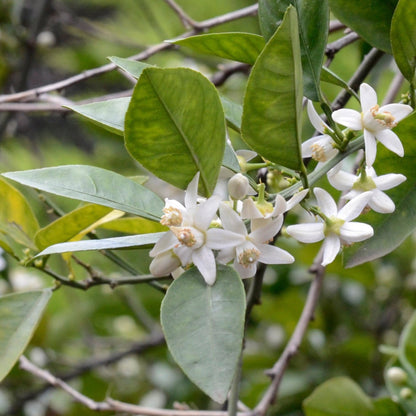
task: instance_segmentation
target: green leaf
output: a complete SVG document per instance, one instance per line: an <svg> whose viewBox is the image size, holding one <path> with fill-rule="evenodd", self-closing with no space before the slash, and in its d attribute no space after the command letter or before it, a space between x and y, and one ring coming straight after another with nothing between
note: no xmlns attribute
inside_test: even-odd
<svg viewBox="0 0 416 416"><path fill-rule="evenodd" d="M164 226L158 222L148 220L143 218L135 217L130 217L124 218L117 219L101 224L99 228L128 234L139 234L154 233L158 232L167 231L167 227Z"/></svg>
<svg viewBox="0 0 416 416"><path fill-rule="evenodd" d="M20 356L24 351L32 336L38 324L51 295L51 290L47 290L27 292L8 295L0 297L0 314L2 321L0 329L0 382L8 374Z"/></svg>
<svg viewBox="0 0 416 416"><path fill-rule="evenodd" d="M290 6L282 23L276 32L266 45L253 68L248 81L243 108L242 135L245 142L266 159L292 169L299 170L302 165L302 161L300 145L301 141L302 103L303 92L299 40L296 10Z"/></svg>
<svg viewBox="0 0 416 416"><path fill-rule="evenodd" d="M385 397L374 400L373 402L375 410L374 412L374 416L405 416L405 414L401 407L395 402L392 399Z"/></svg>
<svg viewBox="0 0 416 416"><path fill-rule="evenodd" d="M232 101L225 96L221 96L221 101L225 115L226 120L228 125L236 131L240 132L241 128L242 110L242 106Z"/></svg>
<svg viewBox="0 0 416 416"><path fill-rule="evenodd" d="M365 394L357 384L348 378L344 377L336 377L325 382L316 388L309 397L304 400L303 405L306 416L373 416L374 407L370 398L365 395Z"/></svg>
<svg viewBox="0 0 416 416"><path fill-rule="evenodd" d="M223 266L218 266L216 283L212 286L208 286L196 268L192 268L183 274L171 284L162 303L161 310L161 320L163 329L170 352L175 360L185 373L195 384L215 401L223 403L226 399L237 365L241 353L244 325L245 301L245 293L241 280L235 271L229 267Z"/></svg>
<svg viewBox="0 0 416 416"><path fill-rule="evenodd" d="M267 42L271 38L278 27L281 23L284 15L287 9L290 5L294 3L293 0L259 0L259 5L258 12L260 28L263 36Z"/></svg>
<svg viewBox="0 0 416 416"><path fill-rule="evenodd" d="M142 73L145 68L152 67L152 65L145 63L124 58L114 56L107 58L112 62L118 67L130 75L137 79L141 76Z"/></svg>
<svg viewBox="0 0 416 416"><path fill-rule="evenodd" d="M237 173L241 170L237 156L234 150L230 144L226 143L223 161L222 164L225 167Z"/></svg>
<svg viewBox="0 0 416 416"><path fill-rule="evenodd" d="M143 72L134 90L125 121L125 144L131 155L156 176L184 190L196 174L200 170L200 185L205 195L210 195L215 187L224 153L225 139L225 127L224 114L218 94L214 86L201 73L185 68L165 69L147 68Z"/></svg>
<svg viewBox="0 0 416 416"><path fill-rule="evenodd" d="M123 176L107 170L95 167L82 165L66 165L56 167L4 173L4 176L25 185L33 187L50 193L109 207L150 219L158 221L162 213L163 201L151 191L137 183Z"/></svg>
<svg viewBox="0 0 416 416"><path fill-rule="evenodd" d="M346 90L359 101L359 97L357 93L349 86L347 82L346 82L335 73L328 68L326 67L322 67L322 70L320 76L321 81L324 82L339 86L345 89Z"/></svg>
<svg viewBox="0 0 416 416"><path fill-rule="evenodd" d="M130 97L122 97L88 104L67 106L66 107L85 117L94 123L102 127L111 132L119 135L123 135L124 129L124 121L130 100Z"/></svg>
<svg viewBox="0 0 416 416"><path fill-rule="evenodd" d="M36 235L35 239L37 246L40 250L55 244L67 241L76 236L83 231L111 212L113 210L107 207L91 204L79 208L59 218L47 226L39 230Z"/></svg>
<svg viewBox="0 0 416 416"><path fill-rule="evenodd" d="M374 228L374 235L371 239L353 245L344 250L344 262L346 267L352 267L383 256L397 248L416 228L416 190L414 186L414 170L416 155L416 142L413 137L416 129L416 112L399 123L394 130L403 143L405 156L400 158L382 146L378 146L376 162L374 166L378 175L390 173L401 173L407 177L407 181L387 192L397 206L393 214L380 214L373 212L366 214L362 219L369 224Z"/></svg>
<svg viewBox="0 0 416 416"><path fill-rule="evenodd" d="M139 235L120 237L92 240L86 240L61 243L53 245L40 252L36 257L54 254L59 254L69 252L89 251L113 249L130 248L154 244L166 233L164 232L159 232L157 233L151 233Z"/></svg>
<svg viewBox="0 0 416 416"><path fill-rule="evenodd" d="M397 4L398 0L329 0L331 10L338 19L360 35L362 38L372 46L388 53L391 53L390 38L390 29L393 13Z"/></svg>
<svg viewBox="0 0 416 416"><path fill-rule="evenodd" d="M391 44L393 55L398 66L403 75L409 82L413 82L415 74L416 62L416 2L413 0L399 0L396 8L394 12L391 24Z"/></svg>
<svg viewBox="0 0 416 416"><path fill-rule="evenodd" d="M190 48L194 51L223 58L250 64L253 65L265 44L263 37L250 33L232 32L230 33L215 33L198 35L174 41L173 43Z"/></svg>
<svg viewBox="0 0 416 416"><path fill-rule="evenodd" d="M399 346L399 358L400 362L407 371L412 374L415 384L416 382L416 313L414 313L409 321L406 325L401 335Z"/></svg>

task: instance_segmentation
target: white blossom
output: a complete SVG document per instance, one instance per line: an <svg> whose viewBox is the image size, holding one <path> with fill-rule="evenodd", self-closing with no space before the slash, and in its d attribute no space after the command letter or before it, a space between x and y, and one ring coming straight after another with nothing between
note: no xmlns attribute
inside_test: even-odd
<svg viewBox="0 0 416 416"><path fill-rule="evenodd" d="M334 260L340 249L342 244L349 244L370 238L373 234L373 230L371 226L365 223L351 222L354 219L361 213L371 197L371 192L366 192L361 194L349 202L338 211L337 207L335 202L328 192L320 188L315 188L314 191L317 201L318 206L324 218L318 217L316 222L310 223L292 225L287 227L287 233L291 236L300 241L306 243L312 243L324 240L323 247L323 260L321 264L325 266L329 264Z"/></svg>
<svg viewBox="0 0 416 416"><path fill-rule="evenodd" d="M366 164L371 167L375 160L376 154L377 140L381 142L384 146L401 157L404 155L404 150L401 142L397 135L390 130L400 121L413 111L411 106L403 104L388 104L381 107L377 104L377 95L374 89L367 84L363 83L360 88L361 113L351 109L341 109L333 112L332 116L334 121L354 130L363 130L366 156Z"/></svg>

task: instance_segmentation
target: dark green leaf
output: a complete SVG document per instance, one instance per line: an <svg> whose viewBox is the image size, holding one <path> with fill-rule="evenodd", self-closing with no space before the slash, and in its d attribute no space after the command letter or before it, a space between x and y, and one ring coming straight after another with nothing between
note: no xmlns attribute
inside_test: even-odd
<svg viewBox="0 0 416 416"><path fill-rule="evenodd" d="M107 170L91 166L77 165L62 166L40 169L5 173L2 175L22 184L54 194L101 205L131 213L153 220L159 221L164 203L156 194L137 183L123 176Z"/></svg>
<svg viewBox="0 0 416 416"><path fill-rule="evenodd" d="M215 187L224 153L225 139L225 125L224 114L217 90L201 73L186 68L166 69L147 68L143 72L135 88L125 121L125 138L126 146L132 156L156 176L184 190L199 170L200 174L200 184L205 195L210 195Z"/></svg>
<svg viewBox="0 0 416 416"><path fill-rule="evenodd" d="M397 4L398 0L329 0L331 10L338 19L356 32L367 42L372 46L389 53L391 52L390 37L390 29L393 13Z"/></svg>
<svg viewBox="0 0 416 416"><path fill-rule="evenodd" d="M267 42L271 38L282 21L284 15L286 11L289 6L294 4L294 0L259 0L259 7L258 12L260 28L263 36Z"/></svg>
<svg viewBox="0 0 416 416"><path fill-rule="evenodd" d="M0 381L7 375L25 349L31 338L37 326L51 295L51 290L43 290L30 292L13 294L0 297L0 314L2 321L0 332Z"/></svg>
<svg viewBox="0 0 416 416"><path fill-rule="evenodd" d="M113 56L107 58L121 69L130 75L137 79L141 76L141 74L145 68L153 66L146 63L141 62L132 60L131 59L121 58Z"/></svg>
<svg viewBox="0 0 416 416"><path fill-rule="evenodd" d="M271 161L292 169L299 170L302 164L300 145L301 139L302 101L303 94L302 87L302 75L297 18L296 11L293 7L289 7L282 24L267 44L254 66L248 81L243 110L242 129L243 138L252 149L267 159Z"/></svg>
<svg viewBox="0 0 416 416"><path fill-rule="evenodd" d="M321 81L325 82L342 87L346 90L359 101L359 97L357 93L352 89L350 87L347 82L346 82L342 79L336 74L328 68L326 67L322 67L322 70L320 76Z"/></svg>
<svg viewBox="0 0 416 416"><path fill-rule="evenodd" d="M254 34L238 32L232 32L230 33L215 33L198 35L174 41L173 43L187 47L197 52L203 53L250 64L254 64L258 56L265 44L263 37Z"/></svg>
<svg viewBox="0 0 416 416"><path fill-rule="evenodd" d="M161 321L168 346L172 356L189 378L202 390L214 400L221 403L225 401L234 375L241 351L244 325L245 299L245 293L241 280L235 271L229 267L219 266L217 270L217 280L213 286L208 286L196 268L190 269L173 282L169 288L162 303L161 312Z"/></svg>
<svg viewBox="0 0 416 416"><path fill-rule="evenodd" d="M336 377L325 382L315 389L309 397L304 400L303 405L306 416L373 416L374 407L371 400L365 394L358 385L348 378L344 377Z"/></svg>
<svg viewBox="0 0 416 416"><path fill-rule="evenodd" d="M397 248L416 228L416 192L414 174L414 170L416 154L416 142L413 137L416 129L416 114L412 114L400 123L394 130L401 140L405 151L405 156L401 158L379 145L377 152L377 158L374 166L378 175L390 173L401 173L407 177L407 181L387 192L396 204L396 210L391 214L380 214L372 212L363 216L363 220L374 227L374 237L361 243L357 243L345 250L344 260L346 267L352 267L383 256Z"/></svg>
<svg viewBox="0 0 416 416"><path fill-rule="evenodd" d="M392 19L391 28L391 43L393 55L398 66L403 75L409 82L413 82L415 74L416 62L416 2L413 0L399 0Z"/></svg>
<svg viewBox="0 0 416 416"><path fill-rule="evenodd" d="M401 407L395 402L391 399L386 397L384 398L380 398L373 401L374 406L375 410L374 412L374 416L405 416L405 414Z"/></svg>
<svg viewBox="0 0 416 416"><path fill-rule="evenodd" d="M94 123L118 135L123 135L124 129L124 121L128 106L130 101L130 97L122 97L124 98L119 98L82 105L65 106L68 108L85 117Z"/></svg>

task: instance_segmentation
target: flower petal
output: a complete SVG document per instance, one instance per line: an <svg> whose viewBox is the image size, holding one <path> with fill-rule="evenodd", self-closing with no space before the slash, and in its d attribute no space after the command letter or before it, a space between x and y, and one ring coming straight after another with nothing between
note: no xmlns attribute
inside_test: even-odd
<svg viewBox="0 0 416 416"><path fill-rule="evenodd" d="M216 258L217 262L221 263L222 264L226 264L228 263L235 258L236 254L235 248L233 247L231 248L227 248L223 249L218 253Z"/></svg>
<svg viewBox="0 0 416 416"><path fill-rule="evenodd" d="M374 134L369 131L365 129L364 130L364 137L365 149L366 165L368 166L372 166L374 162L376 157L377 147L377 142L376 142Z"/></svg>
<svg viewBox="0 0 416 416"><path fill-rule="evenodd" d="M360 194L351 200L343 207L342 207L337 216L339 218L347 222L352 220L359 216L362 212L365 207L368 203L372 196L372 191L368 191Z"/></svg>
<svg viewBox="0 0 416 416"><path fill-rule="evenodd" d="M380 131L376 133L375 137L388 149L393 152L402 157L404 156L404 151L403 146L400 140L396 134L390 130L386 129Z"/></svg>
<svg viewBox="0 0 416 416"><path fill-rule="evenodd" d="M213 252L204 245L198 249L193 251L192 257L192 261L198 269L203 277L205 281L208 285L214 285L216 278L216 267L215 258Z"/></svg>
<svg viewBox="0 0 416 416"><path fill-rule="evenodd" d="M354 183L357 179L357 177L353 174L345 171L339 170L338 172L330 174L331 170L327 176L330 183L333 187L339 190L345 191L351 189Z"/></svg>
<svg viewBox="0 0 416 416"><path fill-rule="evenodd" d="M323 136L315 136L307 140L302 143L301 151L302 155L303 158L307 158L312 156L313 150L312 146L316 143L316 141L320 139Z"/></svg>
<svg viewBox="0 0 416 416"><path fill-rule="evenodd" d="M373 178L374 182L379 190L383 191L386 190L390 189L397 186L406 180L406 176L405 176L401 174L396 174L390 173L392 174L388 174L382 175L378 177Z"/></svg>
<svg viewBox="0 0 416 416"><path fill-rule="evenodd" d="M222 203L220 206L220 217L224 228L238 234L245 236L247 235L247 230L245 225L241 218L228 204Z"/></svg>
<svg viewBox="0 0 416 416"><path fill-rule="evenodd" d="M349 109L341 109L333 112L332 115L333 120L338 123L354 130L361 130L362 128L361 114L357 111Z"/></svg>
<svg viewBox="0 0 416 416"><path fill-rule="evenodd" d="M366 223L354 222L345 222L340 229L340 236L343 242L347 244L352 244L350 243L362 241L369 238L373 236L374 232L372 227Z"/></svg>
<svg viewBox="0 0 416 416"><path fill-rule="evenodd" d="M241 213L241 217L245 219L261 218L265 218L256 206L254 202L251 198L248 198L243 201L243 205Z"/></svg>
<svg viewBox="0 0 416 416"><path fill-rule="evenodd" d="M283 217L282 215L274 219L270 219L252 220L251 232L249 235L249 239L257 243L262 244L272 240L276 234L280 231L283 221Z"/></svg>
<svg viewBox="0 0 416 416"><path fill-rule="evenodd" d="M315 129L321 133L324 133L324 129L326 128L332 131L332 130L321 118L318 114L310 100L308 100L307 107L307 112L311 123Z"/></svg>
<svg viewBox="0 0 416 416"><path fill-rule="evenodd" d="M249 161L257 156L257 153L255 152L254 151L241 149L236 151L237 156L244 158L245 161Z"/></svg>
<svg viewBox="0 0 416 416"><path fill-rule="evenodd" d="M314 193L316 197L318 205L321 209L324 214L328 217L335 216L337 215L337 206L334 200L330 194L328 192L321 188L316 187L314 190Z"/></svg>
<svg viewBox="0 0 416 416"><path fill-rule="evenodd" d="M379 108L380 113L384 112L388 112L392 114L395 118L395 122L397 123L403 119L413 111L412 107L408 105L402 104L388 104Z"/></svg>
<svg viewBox="0 0 416 416"><path fill-rule="evenodd" d="M257 245L257 247L260 251L259 261L266 264L288 264L293 263L295 259L291 254L284 250L278 247L272 245L262 244L261 245Z"/></svg>
<svg viewBox="0 0 416 416"><path fill-rule="evenodd" d="M369 85L363 82L360 86L360 99L362 111L363 113L369 110L376 105L377 105L377 95L374 89Z"/></svg>
<svg viewBox="0 0 416 416"><path fill-rule="evenodd" d="M324 223L306 223L304 224L300 224L292 225L287 227L286 232L291 236L301 242L306 243L313 243L321 240L325 238L324 231Z"/></svg>
<svg viewBox="0 0 416 416"><path fill-rule="evenodd" d="M151 274L156 277L167 276L178 268L181 264L179 258L174 254L172 250L164 252L156 256L152 261L149 268Z"/></svg>
<svg viewBox="0 0 416 416"><path fill-rule="evenodd" d="M377 212L382 213L390 213L394 212L395 208L395 204L394 203L389 196L388 196L383 192L377 189L375 189L372 193L372 197L368 203L371 209L372 209Z"/></svg>
<svg viewBox="0 0 416 416"><path fill-rule="evenodd" d="M234 262L234 266L235 270L239 273L240 278L244 279L253 277L255 275L257 268L257 263L255 263L244 266L239 263L238 262L236 258Z"/></svg>
<svg viewBox="0 0 416 416"><path fill-rule="evenodd" d="M160 238L149 253L150 257L154 257L162 253L172 249L175 245L179 244L179 243L175 235L170 231L168 231Z"/></svg>
<svg viewBox="0 0 416 416"><path fill-rule="evenodd" d="M285 199L279 194L277 194L274 203L274 208L271 216L272 218L282 214L287 211L287 204Z"/></svg>
<svg viewBox="0 0 416 416"><path fill-rule="evenodd" d="M193 219L194 219L194 226L200 230L206 230L210 225L217 211L221 201L221 198L217 195L213 195L208 199L200 204L196 207Z"/></svg>
<svg viewBox="0 0 416 416"><path fill-rule="evenodd" d="M185 195L184 201L186 209L191 209L196 207L197 200L198 194L198 185L200 173L198 171L192 180L189 184L186 190Z"/></svg>
<svg viewBox="0 0 416 416"><path fill-rule="evenodd" d="M209 229L206 233L206 244L208 248L216 250L220 250L225 248L234 247L245 242L245 236L241 234L232 231L215 228L212 229Z"/></svg>
<svg viewBox="0 0 416 416"><path fill-rule="evenodd" d="M323 266L325 266L333 262L333 261L337 255L340 249L341 243L340 245L340 240L337 235L333 234L329 234L326 238L322 246L323 254L323 260L321 264Z"/></svg>
<svg viewBox="0 0 416 416"><path fill-rule="evenodd" d="M286 212L290 210L303 200L305 198L309 191L309 189L303 189L303 190L296 193L287 201L286 206Z"/></svg>

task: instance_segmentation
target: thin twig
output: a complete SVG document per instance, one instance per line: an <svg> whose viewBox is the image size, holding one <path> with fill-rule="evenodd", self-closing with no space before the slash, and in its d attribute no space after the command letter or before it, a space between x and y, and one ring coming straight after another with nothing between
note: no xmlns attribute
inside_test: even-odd
<svg viewBox="0 0 416 416"><path fill-rule="evenodd" d="M360 37L357 33L353 32L351 32L346 35L345 36L330 43L326 45L325 53L328 58L331 59L342 49L352 43L359 39L360 39Z"/></svg>
<svg viewBox="0 0 416 416"><path fill-rule="evenodd" d="M189 17L185 12L175 1L171 0L164 0L172 9L179 17L183 24L186 29L190 29L193 28L195 29L199 27L199 24Z"/></svg>
<svg viewBox="0 0 416 416"><path fill-rule="evenodd" d="M399 71L394 77L392 81L384 99L382 105L385 105L394 102L395 99L401 88L404 81L404 77L403 76Z"/></svg>

